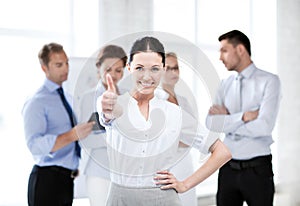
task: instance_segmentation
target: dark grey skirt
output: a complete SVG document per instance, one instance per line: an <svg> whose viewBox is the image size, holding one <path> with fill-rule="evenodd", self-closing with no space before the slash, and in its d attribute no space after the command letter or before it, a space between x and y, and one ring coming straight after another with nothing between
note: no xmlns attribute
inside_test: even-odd
<svg viewBox="0 0 300 206"><path fill-rule="evenodd" d="M115 184L116 183L111 183L110 191L108 197L107 201L106 206L182 206L181 202L176 191L174 189L164 190L159 189L161 188L153 187L141 188L127 187Z"/></svg>

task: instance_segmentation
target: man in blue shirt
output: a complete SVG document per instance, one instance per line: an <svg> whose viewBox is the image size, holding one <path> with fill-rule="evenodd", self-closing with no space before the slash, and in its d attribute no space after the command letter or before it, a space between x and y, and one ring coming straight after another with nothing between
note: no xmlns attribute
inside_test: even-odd
<svg viewBox="0 0 300 206"><path fill-rule="evenodd" d="M223 143L228 147L232 154L232 160L227 163L220 169L218 182L217 203L218 206L242 206L245 200L249 206L273 206L274 186L272 164L272 158L270 146L273 142L272 136L272 132L276 122L281 94L280 83L278 76L257 68L251 59L250 41L246 35L236 29L220 36L220 59L228 70L237 72L221 82L214 104L209 111L206 124L209 129L216 132L224 132L226 135Z"/></svg>
<svg viewBox="0 0 300 206"><path fill-rule="evenodd" d="M24 127L27 145L36 163L34 166L30 175L28 187L28 202L29 206L67 206L72 205L73 197L73 181L78 173L77 169L80 156L80 148L78 144L78 140L85 137L91 132L94 122L84 123L77 125L70 106L70 96L64 95L62 88L62 83L67 80L69 71L68 58L62 46L55 43L51 43L43 46L38 55L42 70L44 71L46 78L44 83L32 97L26 101L23 110Z"/></svg>

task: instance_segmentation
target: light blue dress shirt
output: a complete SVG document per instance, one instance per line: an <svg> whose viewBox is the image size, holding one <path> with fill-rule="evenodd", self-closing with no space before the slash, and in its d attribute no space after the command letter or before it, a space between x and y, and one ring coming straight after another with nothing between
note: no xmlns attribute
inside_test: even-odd
<svg viewBox="0 0 300 206"><path fill-rule="evenodd" d="M22 113L23 115L25 136L27 145L37 165L42 166L60 166L73 170L78 168L79 157L75 154L75 142L69 144L55 152L51 152L56 140L57 136L66 132L72 128L68 114L64 106L56 89L58 89L59 85L47 79L46 79L42 87L30 98L25 102ZM72 107L70 96L65 92L66 99Z"/></svg>
<svg viewBox="0 0 300 206"><path fill-rule="evenodd" d="M231 151L233 159L239 159L243 160L252 158L258 156L269 155L271 152L270 146L273 142L272 136L272 132L275 125L278 112L281 95L281 88L278 76L259 69L252 63L240 73L243 77L242 84L242 89L241 93L242 99L241 111L236 112L235 103L235 98L237 98L235 85L237 75L233 75L222 81L216 96L214 104L223 105L227 108L230 114L228 115L208 115L206 121L206 126L211 130L217 132L224 132L226 135L224 142ZM243 113L247 111L253 111L259 109L259 115L255 120L245 123L242 119Z"/></svg>

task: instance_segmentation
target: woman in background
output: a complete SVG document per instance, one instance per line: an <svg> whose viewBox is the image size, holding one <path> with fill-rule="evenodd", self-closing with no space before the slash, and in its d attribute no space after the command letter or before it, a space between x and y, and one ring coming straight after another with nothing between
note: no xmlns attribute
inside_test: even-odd
<svg viewBox="0 0 300 206"><path fill-rule="evenodd" d="M180 106L180 107L191 115L195 115L191 106L188 102L186 98L175 93L175 86L178 82L180 73L177 55L172 52L168 52L170 53L166 53L166 64L165 66L166 70L162 77L161 83L162 89L157 89L154 94L159 97L168 100L168 101ZM190 151L191 148L187 145L179 142L178 152L183 158L170 170L178 180L183 180L194 172L193 162L192 161L192 157ZM182 205L187 206L197 206L197 201L196 190L197 189L193 188L188 191L179 195Z"/></svg>
<svg viewBox="0 0 300 206"><path fill-rule="evenodd" d="M106 201L110 183L109 169L106 144L105 139L106 133L104 128L99 124L94 125L93 132L85 139L80 141L81 145L85 152L81 162L81 168L83 168L83 172L86 177L86 181L87 191L91 206L104 206ZM118 88L117 83L122 79L127 60L126 52L121 47L114 45L107 45L101 49L97 57L97 61L96 65L97 69L97 78L99 82L97 87L85 92L80 100L79 119L82 122L86 122L90 120L98 120L98 114L96 110L96 100L107 88L107 84L105 76L109 73L112 78L113 83L116 89L116 94L121 94L125 92L120 88Z"/></svg>

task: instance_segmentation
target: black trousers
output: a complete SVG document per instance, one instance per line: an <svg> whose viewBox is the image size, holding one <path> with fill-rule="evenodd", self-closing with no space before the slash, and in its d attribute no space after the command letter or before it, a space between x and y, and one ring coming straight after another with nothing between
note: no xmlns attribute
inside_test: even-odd
<svg viewBox="0 0 300 206"><path fill-rule="evenodd" d="M245 200L248 206L272 206L273 204L274 194L275 190L273 178L272 161L272 155L267 156L257 157L253 159L249 160L242 161L238 160L232 160L227 163L220 169L218 179L217 204L219 206L242 206Z"/></svg>
<svg viewBox="0 0 300 206"><path fill-rule="evenodd" d="M35 165L32 170L29 180L28 187L28 205L31 206L71 206L73 201L73 190L74 186L73 177L71 177L72 171L61 167L54 166L40 167Z"/></svg>

